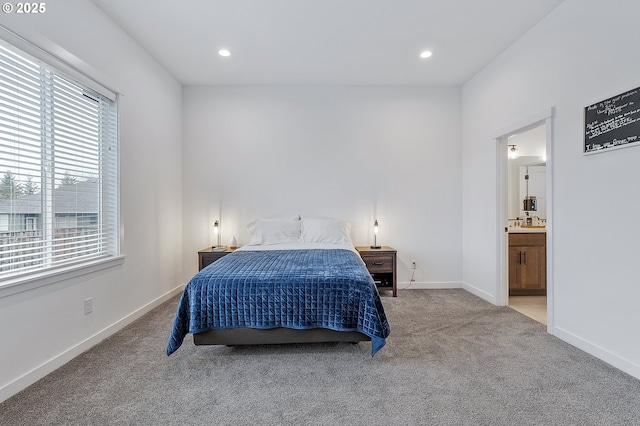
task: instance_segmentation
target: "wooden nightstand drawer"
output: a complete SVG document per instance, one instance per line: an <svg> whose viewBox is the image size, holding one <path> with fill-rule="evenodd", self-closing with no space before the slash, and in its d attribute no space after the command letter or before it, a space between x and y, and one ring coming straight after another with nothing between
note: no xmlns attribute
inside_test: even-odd
<svg viewBox="0 0 640 426"><path fill-rule="evenodd" d="M373 279L379 291L392 291L394 297L397 297L397 285L396 270L397 254L396 250L388 246L384 246L379 248L373 249L367 246L359 246L354 248L356 248Z"/></svg>
<svg viewBox="0 0 640 426"><path fill-rule="evenodd" d="M381 255L363 255L362 258L365 263L368 270L373 273L378 272L393 272L393 263L394 259L393 255L379 254Z"/></svg>
<svg viewBox="0 0 640 426"><path fill-rule="evenodd" d="M234 251L233 249L227 248L221 251L214 250L210 247L198 251L198 266L200 271L205 267L221 258L226 255Z"/></svg>

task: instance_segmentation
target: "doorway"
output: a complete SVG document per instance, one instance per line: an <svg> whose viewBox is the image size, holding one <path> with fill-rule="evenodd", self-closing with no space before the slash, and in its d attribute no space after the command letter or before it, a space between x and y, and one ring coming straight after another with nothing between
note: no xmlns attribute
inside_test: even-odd
<svg viewBox="0 0 640 426"><path fill-rule="evenodd" d="M546 325L550 331L553 323L553 301L551 228L552 222L552 169L551 165L552 139L552 111L551 109L520 125L515 125L496 140L498 148L498 243L499 247L497 305L506 305Z"/></svg>

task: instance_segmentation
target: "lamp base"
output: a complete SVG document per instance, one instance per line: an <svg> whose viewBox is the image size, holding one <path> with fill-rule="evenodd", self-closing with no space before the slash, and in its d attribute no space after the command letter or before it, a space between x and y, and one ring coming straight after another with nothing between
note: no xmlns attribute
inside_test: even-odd
<svg viewBox="0 0 640 426"><path fill-rule="evenodd" d="M371 245L370 248L373 249L379 249L382 247L379 245Z"/></svg>

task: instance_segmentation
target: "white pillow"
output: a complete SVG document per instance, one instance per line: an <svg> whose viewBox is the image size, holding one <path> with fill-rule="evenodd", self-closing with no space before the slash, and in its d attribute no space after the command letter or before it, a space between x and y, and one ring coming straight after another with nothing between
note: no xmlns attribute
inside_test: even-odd
<svg viewBox="0 0 640 426"><path fill-rule="evenodd" d="M346 221L332 218L310 217L303 217L301 221L302 222L301 237L301 241L306 242L341 244L352 244L350 236L351 224Z"/></svg>
<svg viewBox="0 0 640 426"><path fill-rule="evenodd" d="M251 237L251 241L248 245L266 245L284 243L299 242L301 231L300 219L297 217L292 219L285 219L281 218L271 219L257 219L247 225L247 229Z"/></svg>

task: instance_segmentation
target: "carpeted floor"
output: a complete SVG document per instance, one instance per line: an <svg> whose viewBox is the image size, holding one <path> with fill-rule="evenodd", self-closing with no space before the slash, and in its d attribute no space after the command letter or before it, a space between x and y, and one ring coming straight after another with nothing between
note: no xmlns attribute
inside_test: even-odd
<svg viewBox="0 0 640 426"><path fill-rule="evenodd" d="M168 358L164 351L178 301L176 297L19 394L0 404L0 425L250 425L582 425L640 425L640 381L547 334L544 326L509 308L493 306L463 290L403 290L397 298L382 297L392 330L386 346L372 359L369 342L356 343L241 347L193 346L190 336L176 353Z"/></svg>

